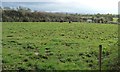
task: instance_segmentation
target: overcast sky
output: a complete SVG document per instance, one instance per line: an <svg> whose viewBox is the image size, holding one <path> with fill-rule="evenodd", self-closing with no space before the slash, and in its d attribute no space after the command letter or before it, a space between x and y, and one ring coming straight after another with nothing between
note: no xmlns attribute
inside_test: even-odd
<svg viewBox="0 0 120 72"><path fill-rule="evenodd" d="M30 9L35 10L41 11L56 12L63 12L78 13L90 14L99 13L104 13L102 14L108 13L117 14L118 12L118 4L119 0L2 0L3 3L2 4L3 6L16 7L20 6L32 8Z"/></svg>

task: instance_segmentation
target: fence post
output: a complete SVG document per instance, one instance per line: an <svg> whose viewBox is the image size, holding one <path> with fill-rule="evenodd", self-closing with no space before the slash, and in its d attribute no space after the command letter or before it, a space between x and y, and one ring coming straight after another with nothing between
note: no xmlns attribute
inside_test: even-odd
<svg viewBox="0 0 120 72"><path fill-rule="evenodd" d="M101 63L102 51L102 45L99 45L99 68L100 72L101 72Z"/></svg>

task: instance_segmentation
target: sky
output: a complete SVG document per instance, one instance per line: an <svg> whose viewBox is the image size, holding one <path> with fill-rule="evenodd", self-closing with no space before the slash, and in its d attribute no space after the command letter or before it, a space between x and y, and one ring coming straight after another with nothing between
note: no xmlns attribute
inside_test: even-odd
<svg viewBox="0 0 120 72"><path fill-rule="evenodd" d="M118 4L119 0L2 0L2 6L16 7L20 6L27 7L33 10L41 11L52 12L62 12L75 13L90 14L94 14L98 13L105 14L109 13L113 14L117 14L118 12Z"/></svg>

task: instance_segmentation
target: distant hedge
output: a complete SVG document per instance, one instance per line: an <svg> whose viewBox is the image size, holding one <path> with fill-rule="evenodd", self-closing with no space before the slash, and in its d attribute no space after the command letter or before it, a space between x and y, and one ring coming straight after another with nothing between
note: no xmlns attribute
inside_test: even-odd
<svg viewBox="0 0 120 72"><path fill-rule="evenodd" d="M69 21L74 22L85 22L89 19L93 20L91 21L97 23L98 23L102 22L101 23L109 22L107 21L112 21L114 16L111 14L103 14L105 15L101 14L97 14L91 15L87 14L85 15L81 14L77 14L76 12L76 14L62 13L57 13L43 12L39 12L33 11L35 12L27 11L12 10L2 10L2 21L5 22L71 22Z"/></svg>

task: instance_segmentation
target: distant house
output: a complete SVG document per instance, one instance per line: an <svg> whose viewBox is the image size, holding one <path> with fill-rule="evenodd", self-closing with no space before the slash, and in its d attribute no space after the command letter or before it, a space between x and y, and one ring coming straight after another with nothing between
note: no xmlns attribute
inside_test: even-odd
<svg viewBox="0 0 120 72"><path fill-rule="evenodd" d="M87 19L87 22L92 23L93 22L92 19Z"/></svg>

